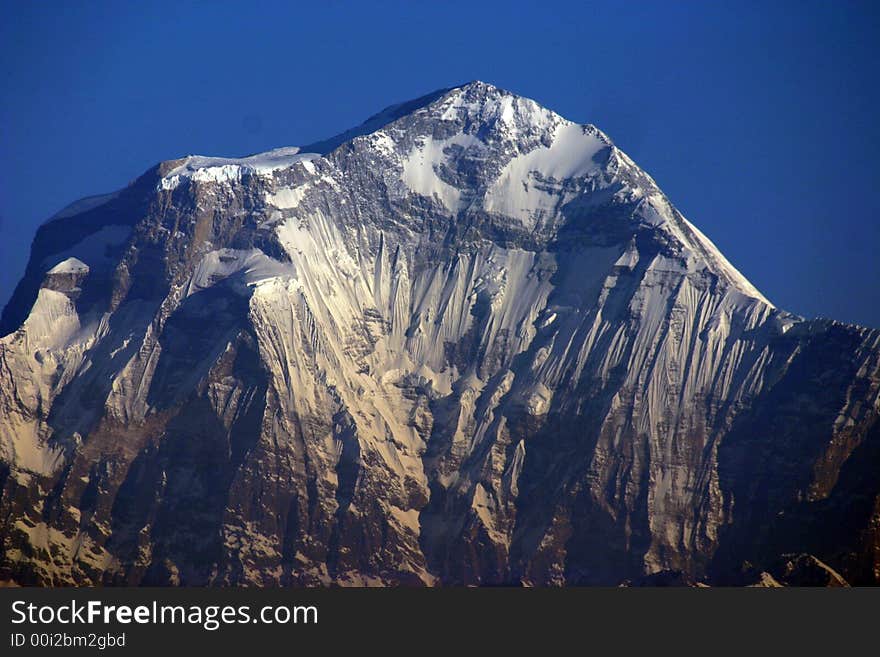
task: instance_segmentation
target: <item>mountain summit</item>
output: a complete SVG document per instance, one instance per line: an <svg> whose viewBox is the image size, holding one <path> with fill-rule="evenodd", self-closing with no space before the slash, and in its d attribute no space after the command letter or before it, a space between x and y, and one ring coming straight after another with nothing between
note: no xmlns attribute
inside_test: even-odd
<svg viewBox="0 0 880 657"><path fill-rule="evenodd" d="M283 148L241 159L193 156L162 163L119 192L77 202L40 227L25 276L3 314L0 358L0 580L44 584L326 585L331 584L613 584L669 576L712 583L770 582L777 564L822 564L832 582L875 583L880 579L880 332L828 321L805 320L774 307L598 128L571 122L532 101L478 81L389 108L335 138L303 148Z"/></svg>

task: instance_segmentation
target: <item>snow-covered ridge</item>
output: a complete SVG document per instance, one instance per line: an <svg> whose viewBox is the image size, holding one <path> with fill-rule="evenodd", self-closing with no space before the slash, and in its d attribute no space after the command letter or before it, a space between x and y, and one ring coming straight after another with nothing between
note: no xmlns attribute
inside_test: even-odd
<svg viewBox="0 0 880 657"><path fill-rule="evenodd" d="M175 189L185 177L200 182L220 182L240 180L243 175L258 175L269 174L277 170L286 168L297 162L306 161L319 157L317 153L301 153L299 147L284 147L242 158L232 158L191 155L185 158L184 162L167 173L160 181L159 188L165 190Z"/></svg>

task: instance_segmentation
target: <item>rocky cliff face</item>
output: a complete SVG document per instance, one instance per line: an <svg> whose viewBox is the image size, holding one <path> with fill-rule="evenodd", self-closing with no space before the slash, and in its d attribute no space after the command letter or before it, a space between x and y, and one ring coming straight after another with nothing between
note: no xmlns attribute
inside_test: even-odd
<svg viewBox="0 0 880 657"><path fill-rule="evenodd" d="M117 194L83 200L40 227L25 277L3 315L0 366L0 579L29 584L321 585L326 584L614 584L678 572L690 582L742 583L744 572L769 574L786 554L825 568L843 583L878 583L880 573L880 332L827 321L808 321L775 308L672 206L653 181L595 127L573 124L533 102L478 82L396 106L332 141L239 159L190 157L161 164Z"/></svg>

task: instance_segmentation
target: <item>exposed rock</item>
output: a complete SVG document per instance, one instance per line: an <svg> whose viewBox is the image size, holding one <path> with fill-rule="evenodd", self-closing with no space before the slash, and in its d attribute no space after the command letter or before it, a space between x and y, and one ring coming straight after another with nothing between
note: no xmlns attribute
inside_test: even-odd
<svg viewBox="0 0 880 657"><path fill-rule="evenodd" d="M800 554L798 555L785 555L773 571L777 579L788 586L831 587L850 587L843 577L832 568L815 557L808 554Z"/></svg>

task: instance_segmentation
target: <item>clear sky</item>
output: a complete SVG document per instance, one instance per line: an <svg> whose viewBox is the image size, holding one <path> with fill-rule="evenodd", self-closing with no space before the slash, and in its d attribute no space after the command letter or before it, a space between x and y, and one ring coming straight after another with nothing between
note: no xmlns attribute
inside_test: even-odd
<svg viewBox="0 0 880 657"><path fill-rule="evenodd" d="M29 245L38 224L75 198L117 189L157 162L186 154L239 155L318 140L357 124L384 106L477 78L535 99L570 119L599 126L652 175L671 199L769 299L779 306L807 316L825 316L880 328L880 11L873 2L719 2L516 2L258 2L0 2L0 304L5 303L25 266Z"/></svg>

